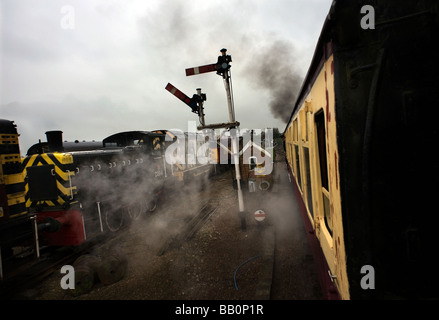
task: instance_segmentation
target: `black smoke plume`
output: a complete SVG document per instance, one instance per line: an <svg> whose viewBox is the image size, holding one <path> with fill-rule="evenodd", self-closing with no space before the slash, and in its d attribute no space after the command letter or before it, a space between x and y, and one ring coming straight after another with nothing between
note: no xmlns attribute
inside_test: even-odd
<svg viewBox="0 0 439 320"><path fill-rule="evenodd" d="M283 40L275 40L263 48L259 47L252 59L251 69L247 72L258 87L269 92L270 97L269 104L270 109L274 117L287 123L289 119L301 85L302 78L295 64L295 50L292 44Z"/></svg>
<svg viewBox="0 0 439 320"><path fill-rule="evenodd" d="M241 13L248 7L240 8L239 4L234 5L229 14L220 16L212 16L212 12L222 12L223 8L219 6L216 10L210 10L198 16L186 5L163 2L155 10L149 11L139 20L138 25L141 32L145 37L145 43L148 47L170 50L177 50L180 54L180 61L188 61L187 64L196 63L194 53L207 52L199 57L212 56L212 63L216 58L215 54L219 55L219 49L223 47L227 48L234 59L232 73L242 75L259 89L268 91L269 95L268 105L274 117L287 122L292 111L293 106L303 78L298 70L302 69L297 58L298 53L293 44L279 35L263 31L257 31L246 28L243 18L252 19L252 12ZM167 59L166 53L160 59ZM175 61L166 63L174 65Z"/></svg>

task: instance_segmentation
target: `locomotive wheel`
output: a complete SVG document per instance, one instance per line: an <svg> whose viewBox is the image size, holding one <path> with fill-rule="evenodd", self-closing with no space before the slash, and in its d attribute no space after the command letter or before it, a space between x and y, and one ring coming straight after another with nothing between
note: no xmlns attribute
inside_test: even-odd
<svg viewBox="0 0 439 320"><path fill-rule="evenodd" d="M99 258L91 255L81 255L73 264L75 272L75 288L68 291L74 296L78 296L90 292L96 281L96 270L100 262Z"/></svg>
<svg viewBox="0 0 439 320"><path fill-rule="evenodd" d="M151 212L155 211L155 210L157 207L157 200L158 199L154 198L150 201L149 200L148 207L148 211Z"/></svg>
<svg viewBox="0 0 439 320"><path fill-rule="evenodd" d="M97 275L100 281L105 285L111 284L116 282L122 279L126 273L127 265L127 260L125 256L119 253L114 253L103 258L97 269Z"/></svg>
<svg viewBox="0 0 439 320"><path fill-rule="evenodd" d="M111 232L115 232L119 230L120 230L123 225L123 210L119 209L120 208L116 209L109 208L105 209L104 207L104 220L107 227Z"/></svg>
<svg viewBox="0 0 439 320"><path fill-rule="evenodd" d="M73 290L69 290L69 291L72 295L77 296L90 292L95 282L95 272L89 267L84 265L80 265L82 266L75 267L75 287Z"/></svg>
<svg viewBox="0 0 439 320"><path fill-rule="evenodd" d="M127 211L129 216L131 220L138 220L145 211L145 206L140 201L140 203L127 206Z"/></svg>

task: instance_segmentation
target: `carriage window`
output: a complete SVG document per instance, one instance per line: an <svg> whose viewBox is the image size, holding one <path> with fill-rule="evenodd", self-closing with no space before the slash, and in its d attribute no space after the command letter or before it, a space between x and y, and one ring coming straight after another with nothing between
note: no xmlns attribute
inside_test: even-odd
<svg viewBox="0 0 439 320"><path fill-rule="evenodd" d="M296 162L295 166L297 171L297 175L296 176L298 185L300 189L302 189L301 180L300 162L299 153L299 146L295 145L294 144L295 154L295 162Z"/></svg>
<svg viewBox="0 0 439 320"><path fill-rule="evenodd" d="M299 113L298 117L300 126L299 135L299 140L303 141L307 141L308 140L307 133L307 118L305 110L301 110Z"/></svg>
<svg viewBox="0 0 439 320"><path fill-rule="evenodd" d="M326 138L325 121L325 117L322 109L317 115L316 113L315 119L317 130L318 149L320 169L322 182L322 187L329 191L328 182L327 162L326 147Z"/></svg>
<svg viewBox="0 0 439 320"><path fill-rule="evenodd" d="M304 167L305 165L304 172L306 181L305 182L306 186L305 191L306 195L305 196L307 203L307 207L312 217L313 215L313 206L312 195L311 182L310 163L309 148L304 147L303 149L304 153Z"/></svg>
<svg viewBox="0 0 439 320"><path fill-rule="evenodd" d="M293 141L298 141L298 127L297 120L296 118L293 122Z"/></svg>
<svg viewBox="0 0 439 320"><path fill-rule="evenodd" d="M294 165L293 164L293 159L294 161L293 154L293 145L291 142L288 147L289 147L290 156L291 162L291 167L293 171L293 173L296 177L296 170Z"/></svg>
<svg viewBox="0 0 439 320"><path fill-rule="evenodd" d="M318 161L320 170L321 184L322 185L321 192L323 202L324 216L325 225L332 237L332 227L333 229L330 207L329 185L328 180L327 157L326 143L326 139L325 116L323 110L320 110L315 116L316 131L317 141L317 147Z"/></svg>

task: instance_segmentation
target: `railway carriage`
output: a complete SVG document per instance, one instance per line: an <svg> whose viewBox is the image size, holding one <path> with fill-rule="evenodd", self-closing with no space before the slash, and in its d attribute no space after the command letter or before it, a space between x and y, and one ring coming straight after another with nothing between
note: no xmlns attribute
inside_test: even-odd
<svg viewBox="0 0 439 320"><path fill-rule="evenodd" d="M324 24L311 64L284 132L287 167L298 198L310 242L316 260L325 299L364 299L437 298L438 278L434 261L438 243L436 230L439 220L434 200L439 192L439 163L433 154L438 143L439 89L439 70L435 48L438 31L438 3L434 1L368 1L336 0L333 4ZM374 28L365 28L361 21L365 18L363 7L373 8Z"/></svg>

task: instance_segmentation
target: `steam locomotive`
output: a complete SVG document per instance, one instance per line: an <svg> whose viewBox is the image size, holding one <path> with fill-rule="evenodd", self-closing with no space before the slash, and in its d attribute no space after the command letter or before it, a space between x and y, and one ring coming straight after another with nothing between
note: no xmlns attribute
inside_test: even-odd
<svg viewBox="0 0 439 320"><path fill-rule="evenodd" d="M1 171L0 198L1 202L0 243L3 258L10 256L12 248L19 245L35 245L35 253L39 257L39 248L44 245L49 246L76 246L99 234L118 231L129 222L137 219L144 213L154 211L161 195L166 188L178 188L186 182L205 179L213 172L213 165L208 161L200 163L195 156L205 142L201 139L189 139L190 133L183 133L178 136L167 130L122 132L110 136L99 142L63 142L61 131L46 131L47 142L40 142L30 147L26 157L20 159L20 154L16 126L12 121L0 120L1 143ZM166 161L165 150L171 145L178 145L180 151L176 156L179 161ZM205 156L210 157L210 150L205 148ZM195 143L192 148L187 140Z"/></svg>
<svg viewBox="0 0 439 320"><path fill-rule="evenodd" d="M439 27L439 3L430 0L412 1L368 1L336 0L333 4L324 24L311 64L284 132L287 165L299 202L309 238L319 269L324 296L329 299L438 299L438 278L434 258L437 251L437 229L439 217L434 200L439 193L438 162L433 154L439 139L438 122L439 114L439 74L435 45ZM368 10L373 19L364 15Z"/></svg>
<svg viewBox="0 0 439 320"><path fill-rule="evenodd" d="M79 245L89 236L96 233L108 231L113 232L118 230L123 226L125 217L136 219L143 211L155 209L155 196L163 183L164 169L161 148L164 134L138 131L118 133L102 140L102 149L68 151L68 146L63 146L61 131L51 131L46 133L48 142L32 146L23 162L23 175L25 176L26 204L30 214L36 214L39 229L46 231L44 238L48 245ZM36 150L40 152L32 154Z"/></svg>

